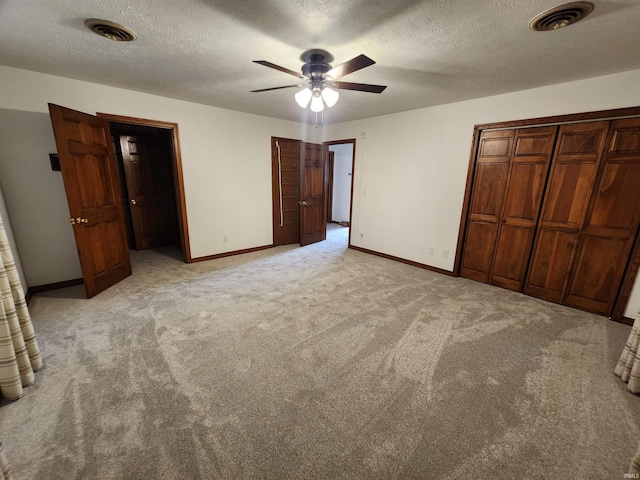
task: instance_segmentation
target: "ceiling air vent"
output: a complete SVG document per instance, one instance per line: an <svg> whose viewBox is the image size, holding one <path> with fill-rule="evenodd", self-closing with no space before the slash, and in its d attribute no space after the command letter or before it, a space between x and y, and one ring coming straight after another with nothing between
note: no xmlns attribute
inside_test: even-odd
<svg viewBox="0 0 640 480"><path fill-rule="evenodd" d="M107 20L95 19L86 19L84 23L87 28L97 34L115 41L126 42L135 40L137 36L133 31L119 24Z"/></svg>
<svg viewBox="0 0 640 480"><path fill-rule="evenodd" d="M536 31L551 31L566 27L588 16L594 10L594 5L589 2L573 2L567 4L561 5L543 12L532 19L529 24L529 28Z"/></svg>

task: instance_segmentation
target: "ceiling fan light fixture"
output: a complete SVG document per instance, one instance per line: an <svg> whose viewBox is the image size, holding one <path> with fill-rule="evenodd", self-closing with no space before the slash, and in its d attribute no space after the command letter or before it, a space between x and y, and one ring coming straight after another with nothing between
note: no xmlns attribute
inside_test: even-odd
<svg viewBox="0 0 640 480"><path fill-rule="evenodd" d="M333 107L337 102L339 98L339 92L329 87L325 87L321 93L323 99L327 106L328 107Z"/></svg>
<svg viewBox="0 0 640 480"><path fill-rule="evenodd" d="M321 95L319 90L314 90L313 95L311 99L310 110L317 113L323 111L324 109L324 103Z"/></svg>
<svg viewBox="0 0 640 480"><path fill-rule="evenodd" d="M295 99L297 103L301 108L305 108L308 106L312 96L312 91L308 88L304 88L304 89L295 94Z"/></svg>

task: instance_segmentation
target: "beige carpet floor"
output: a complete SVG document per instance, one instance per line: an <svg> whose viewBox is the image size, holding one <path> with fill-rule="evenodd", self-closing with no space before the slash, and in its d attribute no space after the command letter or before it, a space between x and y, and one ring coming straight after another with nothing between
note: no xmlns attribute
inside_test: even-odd
<svg viewBox="0 0 640 480"><path fill-rule="evenodd" d="M35 296L30 307L46 366L21 400L0 404L0 438L17 479L557 479L622 479L640 439L640 398L630 394L612 372L630 328L590 314L460 278L453 278L345 248L347 229L333 227L327 241L302 248L284 247L187 266L170 250L133 252L134 275L91 300L83 299L81 286Z"/></svg>

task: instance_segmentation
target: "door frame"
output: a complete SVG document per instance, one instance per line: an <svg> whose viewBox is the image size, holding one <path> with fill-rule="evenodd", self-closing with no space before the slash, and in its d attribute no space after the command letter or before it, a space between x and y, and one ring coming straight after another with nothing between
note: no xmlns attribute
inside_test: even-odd
<svg viewBox="0 0 640 480"><path fill-rule="evenodd" d="M357 147L355 138L350 139L334 140L323 142L323 147L327 153L329 146L333 145L348 144L352 144L352 167L350 200L349 213L349 226L348 247L351 248L351 237L353 230L352 226L353 224L352 220L353 208L353 196L354 188L355 170L356 148ZM333 181L328 177L325 183L328 189L329 182ZM331 213L327 212L327 218L333 217Z"/></svg>
<svg viewBox="0 0 640 480"><path fill-rule="evenodd" d="M180 242L186 264L195 262L191 255L188 226L185 197L181 153L179 138L178 124L170 122L162 121L98 112L97 116L105 119L110 122L158 128L170 131L172 142L172 148L170 154L175 189L174 194L177 210Z"/></svg>
<svg viewBox="0 0 640 480"><path fill-rule="evenodd" d="M480 136L483 131L538 126L557 125L590 121L611 120L629 117L640 117L640 106L596 111L519 120L507 121L475 125L474 129L462 210L453 272L453 276L459 276L461 267L462 251L465 239L474 177ZM621 323L630 324L634 321L623 316L628 303L634 283L640 267L640 228L636 233L634 243L614 305L610 319Z"/></svg>
<svg viewBox="0 0 640 480"><path fill-rule="evenodd" d="M333 200L333 189L334 167L334 151L329 151L327 146L326 152L327 158L326 166L327 170L327 180L328 178L327 187L327 223L332 223L334 222L332 214Z"/></svg>

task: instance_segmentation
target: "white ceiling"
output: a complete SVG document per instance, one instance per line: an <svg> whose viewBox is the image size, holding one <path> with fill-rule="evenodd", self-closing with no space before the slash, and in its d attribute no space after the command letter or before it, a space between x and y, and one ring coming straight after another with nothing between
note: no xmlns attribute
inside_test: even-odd
<svg viewBox="0 0 640 480"><path fill-rule="evenodd" d="M619 72L640 68L640 0L592 0L596 10L582 22L560 30L544 33L529 31L528 22L540 12L566 2L558 0L131 0L0 0L0 64L63 76L292 121L314 123L315 115L298 107L293 98L296 88L251 94L250 90L297 83L294 77L251 62L263 59L299 72L301 52L311 48L323 48L335 56L334 67L362 53L378 63L341 79L345 81L388 85L381 95L343 90L336 106L325 110L324 123L335 123ZM83 20L92 17L118 22L137 32L139 40L129 43L116 43L87 31Z"/></svg>

